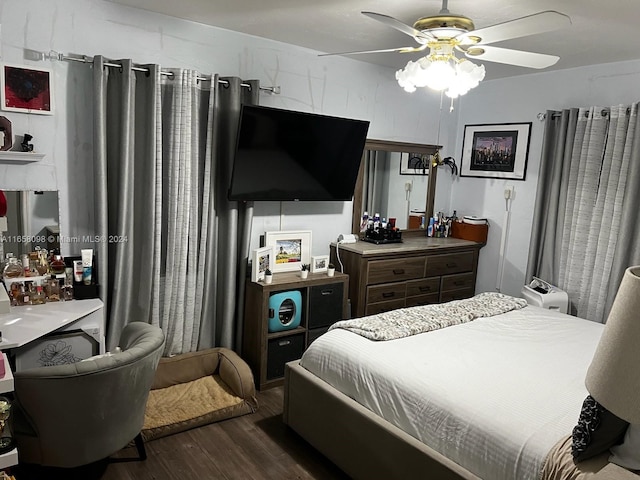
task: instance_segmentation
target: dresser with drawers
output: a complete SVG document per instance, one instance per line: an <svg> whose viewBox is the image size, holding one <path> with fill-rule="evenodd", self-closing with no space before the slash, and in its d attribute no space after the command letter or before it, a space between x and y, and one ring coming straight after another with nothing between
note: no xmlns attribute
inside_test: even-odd
<svg viewBox="0 0 640 480"><path fill-rule="evenodd" d="M336 265L337 270L349 275L349 296L351 304L351 316L355 318L400 308L467 298L474 296L479 250L484 244L455 238L437 238L412 237L404 239L402 243L378 245L361 241L349 244L331 244L331 262Z"/></svg>

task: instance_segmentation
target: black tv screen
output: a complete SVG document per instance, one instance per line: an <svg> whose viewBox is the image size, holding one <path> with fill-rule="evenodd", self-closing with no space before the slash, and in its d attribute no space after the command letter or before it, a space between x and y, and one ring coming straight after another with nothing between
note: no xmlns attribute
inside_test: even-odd
<svg viewBox="0 0 640 480"><path fill-rule="evenodd" d="M242 107L232 175L228 196L229 200L244 201L346 201L352 198L369 126L367 121L278 109L269 107L246 105Z"/></svg>

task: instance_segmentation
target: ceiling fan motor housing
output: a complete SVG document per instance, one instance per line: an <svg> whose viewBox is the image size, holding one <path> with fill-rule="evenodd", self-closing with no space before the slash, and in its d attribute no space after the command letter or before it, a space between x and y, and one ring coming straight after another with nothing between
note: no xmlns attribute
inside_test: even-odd
<svg viewBox="0 0 640 480"><path fill-rule="evenodd" d="M450 38L465 32L473 31L475 28L473 21L467 17L460 15L438 15L436 16L432 16L422 17L414 23L413 27L417 30L430 33L438 38L442 38L444 37L438 33L444 33L451 34Z"/></svg>

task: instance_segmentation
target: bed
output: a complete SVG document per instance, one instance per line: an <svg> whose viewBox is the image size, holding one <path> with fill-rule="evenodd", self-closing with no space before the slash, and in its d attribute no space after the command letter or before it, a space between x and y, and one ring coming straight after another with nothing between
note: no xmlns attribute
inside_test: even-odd
<svg viewBox="0 0 640 480"><path fill-rule="evenodd" d="M575 466L571 460L570 436L587 393L584 378L603 329L603 325L532 306L526 306L499 314L473 319L386 341L373 341L349 330L335 327L310 345L301 360L286 365L284 421L353 478L431 478L435 479L538 480L545 474L547 479L640 479L633 473L607 462L607 455L601 455ZM395 317L424 307L395 311Z"/></svg>

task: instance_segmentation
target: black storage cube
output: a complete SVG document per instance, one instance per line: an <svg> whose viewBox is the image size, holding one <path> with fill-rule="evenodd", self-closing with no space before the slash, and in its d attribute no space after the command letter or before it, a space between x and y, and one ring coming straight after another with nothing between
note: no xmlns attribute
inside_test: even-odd
<svg viewBox="0 0 640 480"><path fill-rule="evenodd" d="M309 306L309 312L307 326L309 329L328 326L342 319L343 309L343 283L334 283L332 284L314 286L310 288Z"/></svg>
<svg viewBox="0 0 640 480"><path fill-rule="evenodd" d="M267 361L267 379L279 378L284 376L284 369L287 362L301 358L304 348L304 333L280 337L268 340Z"/></svg>
<svg viewBox="0 0 640 480"><path fill-rule="evenodd" d="M328 327L321 327L323 328L318 328L309 330L308 333L308 345L309 345L319 337L328 331Z"/></svg>

